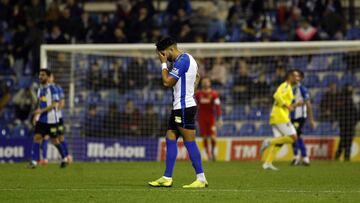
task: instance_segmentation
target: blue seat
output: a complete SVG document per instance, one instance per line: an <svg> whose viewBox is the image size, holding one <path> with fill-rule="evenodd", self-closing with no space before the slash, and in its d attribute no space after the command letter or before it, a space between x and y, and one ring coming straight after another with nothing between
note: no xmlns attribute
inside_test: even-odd
<svg viewBox="0 0 360 203"><path fill-rule="evenodd" d="M7 138L11 136L11 133L9 127L5 126L0 126L0 137L3 138Z"/></svg>
<svg viewBox="0 0 360 203"><path fill-rule="evenodd" d="M1 116L1 120L2 120L6 123L12 122L15 118L15 114L14 110L10 108L6 108L3 112Z"/></svg>
<svg viewBox="0 0 360 203"><path fill-rule="evenodd" d="M311 87L315 87L319 86L320 82L320 80L318 76L319 75L314 74L310 74L308 75L304 78L303 83L306 87L311 88Z"/></svg>
<svg viewBox="0 0 360 203"><path fill-rule="evenodd" d="M12 77L8 77L4 79L6 86L11 89L14 87L15 83L15 79L12 78Z"/></svg>
<svg viewBox="0 0 360 203"><path fill-rule="evenodd" d="M338 129L334 128L330 122L321 122L321 124L320 122L316 128L315 134L318 135L326 135L324 136L337 135L338 133Z"/></svg>
<svg viewBox="0 0 360 203"><path fill-rule="evenodd" d="M231 117L232 119L230 120L246 120L247 118L247 114L245 110L245 107L240 105L238 105L234 107L231 113Z"/></svg>
<svg viewBox="0 0 360 203"><path fill-rule="evenodd" d="M331 84L334 83L339 84L339 79L337 75L335 74L329 74L325 75L321 83L322 85L322 87L327 87Z"/></svg>
<svg viewBox="0 0 360 203"><path fill-rule="evenodd" d="M323 93L324 92L319 91L319 93L318 91L312 99L312 101L315 105L319 105L320 104Z"/></svg>
<svg viewBox="0 0 360 203"><path fill-rule="evenodd" d="M246 123L242 125L239 131L239 136L254 136L256 131L256 128L254 124L250 123Z"/></svg>
<svg viewBox="0 0 360 203"><path fill-rule="evenodd" d="M24 138L29 137L30 133L30 131L27 126L23 125L22 125L15 127L12 132L12 136L15 137L20 138Z"/></svg>
<svg viewBox="0 0 360 203"><path fill-rule="evenodd" d="M261 124L256 134L260 136L272 136L273 134L273 132L271 126L268 124Z"/></svg>
<svg viewBox="0 0 360 203"><path fill-rule="evenodd" d="M341 78L340 83L342 86L347 84L351 84L353 86L357 86L359 85L357 79L358 78L354 75L347 74L345 75Z"/></svg>
<svg viewBox="0 0 360 203"><path fill-rule="evenodd" d="M355 27L353 28L352 28L347 31L346 38L348 40L353 40L360 39L360 28L356 27Z"/></svg>
<svg viewBox="0 0 360 203"><path fill-rule="evenodd" d="M88 96L87 97L87 103L90 104L99 104L101 101L101 97L100 93L96 92L90 92Z"/></svg>
<svg viewBox="0 0 360 203"><path fill-rule="evenodd" d="M325 55L318 56L318 55L313 57L310 63L307 67L309 70L327 70L329 65L328 56L323 56Z"/></svg>
<svg viewBox="0 0 360 203"><path fill-rule="evenodd" d="M75 105L82 105L84 101L83 95L81 94L76 94L74 98L74 101Z"/></svg>
<svg viewBox="0 0 360 203"><path fill-rule="evenodd" d="M219 129L218 134L218 136L235 136L236 134L237 128L236 130L236 125L234 124L225 124Z"/></svg>
<svg viewBox="0 0 360 203"><path fill-rule="evenodd" d="M268 108L252 108L248 117L251 120L268 120L269 118L269 113L270 113Z"/></svg>
<svg viewBox="0 0 360 203"><path fill-rule="evenodd" d="M308 57L306 56L301 56L297 57L293 57L292 64L291 63L292 67L297 68L303 70L307 67L308 63Z"/></svg>

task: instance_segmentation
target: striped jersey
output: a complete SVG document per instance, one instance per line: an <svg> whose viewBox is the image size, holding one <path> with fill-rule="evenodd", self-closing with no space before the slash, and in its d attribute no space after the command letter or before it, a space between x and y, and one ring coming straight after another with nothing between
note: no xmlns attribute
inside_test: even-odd
<svg viewBox="0 0 360 203"><path fill-rule="evenodd" d="M310 98L309 93L307 88L301 84L294 86L293 89L294 98L293 103L296 103L301 101L305 102L309 100ZM291 113L291 119L306 118L307 116L307 108L305 104L302 104L304 105L295 108Z"/></svg>
<svg viewBox="0 0 360 203"><path fill-rule="evenodd" d="M45 108L49 106L54 102L58 102L59 100L59 95L56 89L53 85L47 85L39 88L38 91L37 95L39 100L39 108L41 109ZM55 124L59 122L59 118L57 114L57 109L53 109L47 112L41 113L38 121L42 123L51 124Z"/></svg>
<svg viewBox="0 0 360 203"><path fill-rule="evenodd" d="M58 84L57 84L53 83L55 84L50 84L54 86L59 97L59 101L65 99L65 96L63 88ZM59 108L57 111L59 119L63 118L62 110Z"/></svg>
<svg viewBox="0 0 360 203"><path fill-rule="evenodd" d="M196 76L198 71L198 67L196 62L194 58L190 54L186 53L183 53L178 56L173 65L173 67L169 74L177 80L177 82L173 88L173 109L175 110L180 109L184 109L190 107L197 106L194 98L195 84Z"/></svg>

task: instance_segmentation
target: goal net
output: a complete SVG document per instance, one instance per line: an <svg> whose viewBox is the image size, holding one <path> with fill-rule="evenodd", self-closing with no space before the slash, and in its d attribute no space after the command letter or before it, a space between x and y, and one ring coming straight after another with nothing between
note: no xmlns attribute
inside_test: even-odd
<svg viewBox="0 0 360 203"><path fill-rule="evenodd" d="M257 149L264 137L273 135L272 130L268 123L271 108L273 101L272 96L277 87L284 79L287 70L295 68L304 72L305 77L302 83L308 90L316 124L313 129L306 120L302 132L311 159L333 159L339 142L340 127L344 136L356 135L355 126L359 117L356 113L359 103L360 41L348 41L346 42L326 42L250 43L178 44L182 51L192 54L197 61L200 75L211 79L213 88L220 94L224 125L216 131L218 136L217 159L222 160L246 160L261 159ZM164 145L163 140L172 106L172 89L162 87L161 76L161 66L155 54L155 46L150 44L127 44L125 45L43 45L41 49L41 66L53 71L56 82L64 88L66 97L66 106L63 112L66 129L65 136L70 144L70 150L76 160L93 161L136 160L164 160ZM290 160L292 155L291 145L279 152L278 159ZM186 151L180 149L179 159L186 159ZM360 145L358 139L353 139L353 151ZM346 95L345 91L352 89L353 93ZM352 157L359 156L354 151ZM203 144L199 143L201 149Z"/></svg>

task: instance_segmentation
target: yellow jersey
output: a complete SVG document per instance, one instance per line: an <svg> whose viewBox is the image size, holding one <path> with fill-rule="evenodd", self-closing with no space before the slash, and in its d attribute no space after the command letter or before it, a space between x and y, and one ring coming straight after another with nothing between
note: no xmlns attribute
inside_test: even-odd
<svg viewBox="0 0 360 203"><path fill-rule="evenodd" d="M291 105L294 98L292 86L288 83L287 82L283 82L277 89L273 97L275 101L274 102L270 116L270 124L288 123L290 120L289 116L290 112L289 111L284 105Z"/></svg>

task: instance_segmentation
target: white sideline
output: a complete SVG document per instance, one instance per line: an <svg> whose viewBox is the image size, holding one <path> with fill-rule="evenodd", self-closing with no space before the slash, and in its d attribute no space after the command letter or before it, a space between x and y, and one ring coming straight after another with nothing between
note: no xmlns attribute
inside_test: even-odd
<svg viewBox="0 0 360 203"><path fill-rule="evenodd" d="M47 192L77 192L81 191L85 192L92 191L97 192L95 191L108 192L150 192L148 191L157 192L162 192L166 191L171 192L205 192L203 193L210 192L225 192L236 193L234 192L245 193L251 192L260 193L269 193L267 192L276 193L324 193L328 194L335 193L341 193L345 194L350 193L360 193L360 190L318 190L314 191L308 190L299 190L277 189L265 190L257 189L259 190L251 189L208 189L210 188L202 189L183 189L161 188L149 188L145 189L137 188L139 189L119 188L55 188L51 189L39 188L0 188L0 191L24 191Z"/></svg>

